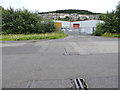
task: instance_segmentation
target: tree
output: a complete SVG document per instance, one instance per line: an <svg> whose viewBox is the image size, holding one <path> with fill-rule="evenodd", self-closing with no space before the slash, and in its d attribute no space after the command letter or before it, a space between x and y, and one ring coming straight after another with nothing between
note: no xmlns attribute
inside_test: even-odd
<svg viewBox="0 0 120 90"><path fill-rule="evenodd" d="M116 33L117 32L117 28L116 23L117 25L117 18L115 12L116 11L113 11L110 13L107 12L107 14L104 19L104 20L106 27L106 32L111 33Z"/></svg>
<svg viewBox="0 0 120 90"><path fill-rule="evenodd" d="M3 8L2 18L3 16L2 23L2 31L4 35L5 33L8 34L8 33L11 34L23 34L21 33L25 34L34 33L34 28L36 27L34 27L36 23L40 20L41 20L41 18L37 16L37 14L29 12L29 11L25 9L21 10L22 9L14 10L14 9L10 7L10 8L6 10L4 9Z"/></svg>
<svg viewBox="0 0 120 90"><path fill-rule="evenodd" d="M50 19L45 19L44 22L44 33L49 32L55 32L56 30L56 28L53 21Z"/></svg>
<svg viewBox="0 0 120 90"><path fill-rule="evenodd" d="M1 35L2 27L2 11L3 9L1 5L0 8L0 33Z"/></svg>
<svg viewBox="0 0 120 90"><path fill-rule="evenodd" d="M59 20L61 20L60 16L58 19Z"/></svg>
<svg viewBox="0 0 120 90"><path fill-rule="evenodd" d="M100 36L106 32L105 30L106 26L104 23L98 23L96 26L96 32L95 30L94 35L99 36Z"/></svg>
<svg viewBox="0 0 120 90"><path fill-rule="evenodd" d="M107 14L100 14L99 16L99 20L104 20L104 19L106 15Z"/></svg>
<svg viewBox="0 0 120 90"><path fill-rule="evenodd" d="M43 21L42 22L38 22L35 26L36 28L35 29L37 33L42 33L51 32L55 32L57 30L55 26L53 21L51 19L47 18Z"/></svg>
<svg viewBox="0 0 120 90"><path fill-rule="evenodd" d="M120 34L120 3L117 7L116 11L117 23L117 31L119 32L116 32Z"/></svg>
<svg viewBox="0 0 120 90"><path fill-rule="evenodd" d="M67 15L64 19L65 21L69 21L70 19Z"/></svg>
<svg viewBox="0 0 120 90"><path fill-rule="evenodd" d="M39 33L54 32L56 29L53 21L52 23L52 20L46 19L45 20L43 24L42 19L40 16L39 17L37 13L32 13L30 12L26 9L21 10L21 9L14 10L14 9L10 7L10 8L6 10L3 7L2 10L3 10L2 17L3 15L2 19L3 17L2 22L2 33L5 34L24 34Z"/></svg>
<svg viewBox="0 0 120 90"><path fill-rule="evenodd" d="M117 33L118 34L119 33L120 35L120 5L118 5L116 9L116 11L113 11L109 13L108 11L106 15L104 15L104 18L102 18L104 21L104 23L102 24L97 25L97 26L96 30L94 34L97 35L101 35L105 33Z"/></svg>

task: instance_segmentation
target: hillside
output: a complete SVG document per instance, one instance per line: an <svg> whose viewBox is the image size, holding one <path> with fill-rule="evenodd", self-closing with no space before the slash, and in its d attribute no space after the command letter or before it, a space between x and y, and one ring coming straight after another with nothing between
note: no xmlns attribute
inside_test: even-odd
<svg viewBox="0 0 120 90"><path fill-rule="evenodd" d="M67 9L65 10L59 10L46 12L39 12L39 14L54 13L69 13L70 14L75 13L79 14L92 15L101 14L99 13L95 13L87 10L83 10L71 9Z"/></svg>

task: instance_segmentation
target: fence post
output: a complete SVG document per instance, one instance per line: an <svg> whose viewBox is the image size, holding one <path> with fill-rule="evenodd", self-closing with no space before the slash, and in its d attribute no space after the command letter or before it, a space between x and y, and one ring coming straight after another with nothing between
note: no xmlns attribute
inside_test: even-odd
<svg viewBox="0 0 120 90"><path fill-rule="evenodd" d="M79 36L81 33L81 31L79 27L78 31L79 29Z"/></svg>
<svg viewBox="0 0 120 90"><path fill-rule="evenodd" d="M92 29L94 34L95 29L94 31L94 27Z"/></svg>

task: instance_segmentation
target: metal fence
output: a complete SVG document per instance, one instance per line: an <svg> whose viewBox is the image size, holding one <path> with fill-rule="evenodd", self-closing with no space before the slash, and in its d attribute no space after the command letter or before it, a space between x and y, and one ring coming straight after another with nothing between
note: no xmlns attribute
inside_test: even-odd
<svg viewBox="0 0 120 90"><path fill-rule="evenodd" d="M96 27L85 27L75 28L71 28L63 27L62 26L61 31L68 32L76 33L77 35L77 33L80 34L93 34L96 29Z"/></svg>

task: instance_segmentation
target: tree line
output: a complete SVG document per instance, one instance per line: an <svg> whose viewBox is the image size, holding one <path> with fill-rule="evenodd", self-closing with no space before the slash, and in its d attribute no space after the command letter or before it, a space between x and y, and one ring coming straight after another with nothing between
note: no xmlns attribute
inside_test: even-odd
<svg viewBox="0 0 120 90"><path fill-rule="evenodd" d="M39 14L43 14L52 13L66 13L73 14L74 13L79 14L92 15L96 15L101 13L95 13L87 10L83 10L71 9L67 9L65 10L59 10L46 12L39 12Z"/></svg>
<svg viewBox="0 0 120 90"><path fill-rule="evenodd" d="M120 34L120 5L119 5L115 8L117 9L111 12L107 12L107 14L103 15L101 15L100 19L104 21L104 23L99 23L96 28L96 30L94 34L95 35L100 36L104 34L105 33L111 33L116 34Z"/></svg>
<svg viewBox="0 0 120 90"><path fill-rule="evenodd" d="M11 7L7 9L5 9L2 7L0 7L2 10L2 34L26 34L39 33L54 32L57 30L55 26L53 21L49 19L47 19L47 18L43 21L41 17L36 13L31 12L26 9L17 9L15 10L12 8Z"/></svg>

